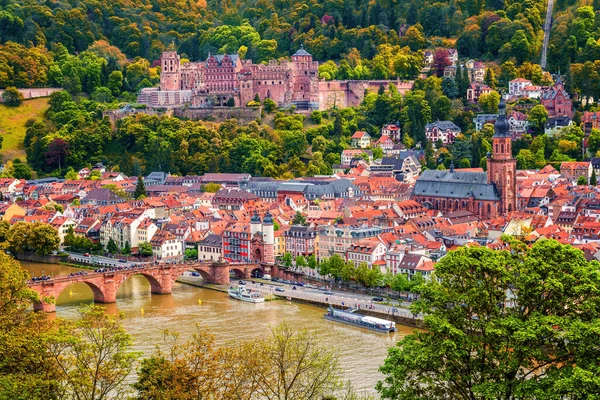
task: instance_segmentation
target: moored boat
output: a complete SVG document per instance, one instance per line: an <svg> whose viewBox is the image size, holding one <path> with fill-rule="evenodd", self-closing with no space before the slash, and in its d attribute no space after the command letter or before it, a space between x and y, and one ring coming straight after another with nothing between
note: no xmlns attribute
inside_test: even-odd
<svg viewBox="0 0 600 400"><path fill-rule="evenodd" d="M348 324L376 331L382 333L387 333L396 331L395 323L392 321L374 317L362 315L351 312L339 310L329 307L327 312L324 316L325 319Z"/></svg>
<svg viewBox="0 0 600 400"><path fill-rule="evenodd" d="M247 302L256 303L260 303L265 301L261 293L255 291L251 291L243 287L231 287L228 291L229 296L235 299Z"/></svg>

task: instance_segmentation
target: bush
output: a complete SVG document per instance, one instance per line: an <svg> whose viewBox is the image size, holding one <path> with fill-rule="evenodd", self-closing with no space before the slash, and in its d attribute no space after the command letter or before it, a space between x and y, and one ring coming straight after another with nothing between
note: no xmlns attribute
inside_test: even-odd
<svg viewBox="0 0 600 400"><path fill-rule="evenodd" d="M7 87L2 95L2 99L4 103L8 106L15 107L21 105L24 99L22 94L17 88L13 87Z"/></svg>

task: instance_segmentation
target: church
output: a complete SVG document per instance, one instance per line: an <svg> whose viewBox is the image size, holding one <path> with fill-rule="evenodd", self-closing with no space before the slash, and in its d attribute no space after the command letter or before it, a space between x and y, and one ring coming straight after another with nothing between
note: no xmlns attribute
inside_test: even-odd
<svg viewBox="0 0 600 400"><path fill-rule="evenodd" d="M487 153L487 172L475 172L455 170L453 165L447 170L427 170L422 173L415 184L411 198L428 208L438 210L444 213L460 210L469 211L483 220L494 218L515 211L516 203L516 161L512 156L510 128L506 115L506 108L503 99L499 106L499 115L494 125L495 131L492 142L492 153Z"/></svg>

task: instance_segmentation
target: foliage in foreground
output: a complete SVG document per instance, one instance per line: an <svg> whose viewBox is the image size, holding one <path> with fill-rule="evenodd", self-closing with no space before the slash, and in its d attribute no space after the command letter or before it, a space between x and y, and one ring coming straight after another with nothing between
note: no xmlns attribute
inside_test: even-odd
<svg viewBox="0 0 600 400"><path fill-rule="evenodd" d="M493 251L485 247L464 247L447 255L436 267L437 278L417 289L422 298L412 306L413 313L425 313L425 331L409 335L391 349L381 370L387 377L376 386L384 399L600 399L600 349L597 344L600 330L600 264L596 261L588 262L581 251L552 240L537 241L531 248L506 238L511 250Z"/></svg>
<svg viewBox="0 0 600 400"><path fill-rule="evenodd" d="M355 399L353 392L343 385L338 359L334 351L323 349L315 337L306 331L296 332L289 325L283 324L272 329L272 335L241 344L231 343L220 348L215 348L214 337L204 329L199 329L190 341L182 345L177 342L177 335L165 334L168 344L165 350L159 350L152 356L142 361L138 381L133 387L139 392L138 399L176 399L180 400L195 399L286 399L303 400L329 398ZM341 393L341 397L331 397Z"/></svg>

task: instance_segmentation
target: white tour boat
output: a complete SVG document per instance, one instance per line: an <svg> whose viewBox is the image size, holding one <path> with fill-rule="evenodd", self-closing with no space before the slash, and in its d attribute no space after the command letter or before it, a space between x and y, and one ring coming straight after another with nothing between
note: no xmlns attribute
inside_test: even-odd
<svg viewBox="0 0 600 400"><path fill-rule="evenodd" d="M261 293L255 291L251 291L243 287L231 287L228 291L229 296L235 299L247 302L256 303L261 303L265 301L265 300Z"/></svg>

